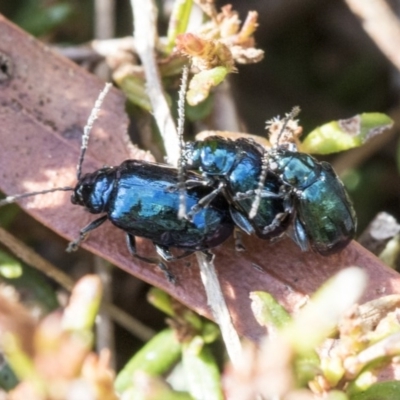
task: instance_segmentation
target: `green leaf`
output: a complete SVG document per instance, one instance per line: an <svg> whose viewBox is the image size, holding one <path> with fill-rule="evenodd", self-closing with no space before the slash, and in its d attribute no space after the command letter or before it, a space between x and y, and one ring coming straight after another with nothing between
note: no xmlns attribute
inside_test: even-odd
<svg viewBox="0 0 400 400"><path fill-rule="evenodd" d="M0 282L2 281L9 285L13 286L18 292L24 293L24 303L32 304L36 307L38 306L45 314L58 308L59 304L57 297L53 288L49 283L48 279L45 278L42 273L41 273L34 268L19 263L19 267L15 269L11 274L9 270L7 276L1 272ZM21 267L21 272L18 276L17 272ZM0 257L4 256L0 253Z"/></svg>
<svg viewBox="0 0 400 400"><path fill-rule="evenodd" d="M206 119L211 113L214 105L214 97L211 93L205 100L200 103L196 105L192 106L186 103L185 108L185 114L188 121L194 122Z"/></svg>
<svg viewBox="0 0 400 400"><path fill-rule="evenodd" d="M8 391L14 388L19 383L18 379L8 363L1 355L0 360L0 387L6 391Z"/></svg>
<svg viewBox="0 0 400 400"><path fill-rule="evenodd" d="M151 111L152 107L145 88L145 82L141 79L133 75L128 74L114 75L114 80L127 97L129 101L143 109L147 111Z"/></svg>
<svg viewBox="0 0 400 400"><path fill-rule="evenodd" d="M300 151L308 153L323 154L328 154L346 150L360 146L375 136L390 128L393 124L393 120L385 114L379 113L363 113L348 119L329 122L317 128L307 135L306 139L300 144Z"/></svg>
<svg viewBox="0 0 400 400"><path fill-rule="evenodd" d="M175 311L174 311L172 303L171 298L167 293L158 288L154 287L152 287L149 291L147 295L147 299L149 303L153 305L153 306L166 314L171 317L175 317Z"/></svg>
<svg viewBox="0 0 400 400"><path fill-rule="evenodd" d="M177 35L185 32L189 23L189 19L193 4L193 0L175 0L169 23L167 35L167 50L169 54L175 46L175 40Z"/></svg>
<svg viewBox="0 0 400 400"><path fill-rule="evenodd" d="M144 345L130 360L122 369L116 378L115 383L115 388L118 393L122 393L130 387L132 386L133 379L132 381L133 374L137 371L141 371L153 375L159 375L169 370L178 359L181 354L182 348L174 330L168 328L160 332Z"/></svg>
<svg viewBox="0 0 400 400"><path fill-rule="evenodd" d="M0 250L0 274L3 278L12 279L21 277L23 268L21 263L6 253Z"/></svg>
<svg viewBox="0 0 400 400"><path fill-rule="evenodd" d="M349 398L352 400L396 400L400 399L400 381L385 381L387 382L382 382L374 384L365 391L360 393L355 394Z"/></svg>
<svg viewBox="0 0 400 400"><path fill-rule="evenodd" d="M209 95L211 89L221 83L224 79L228 73L228 69L224 67L220 66L211 69L202 71L195 75L190 82L189 87L187 94L187 100L190 105L193 106L197 105L206 99Z"/></svg>
<svg viewBox="0 0 400 400"><path fill-rule="evenodd" d="M288 324L292 319L290 315L276 300L272 295L266 292L250 292L250 298L252 302L251 306L255 317L257 321L260 325L268 327L272 327L279 330L288 325Z"/></svg>
<svg viewBox="0 0 400 400"><path fill-rule="evenodd" d="M223 400L223 397L221 385L221 378L216 361L213 356L208 347L204 345L204 342L201 337L197 336L189 343L183 346L183 352L182 359L183 367L188 385L189 392L194 399L199 400L205 399L210 400Z"/></svg>
<svg viewBox="0 0 400 400"><path fill-rule="evenodd" d="M55 28L66 22L68 18L72 16L73 11L73 7L67 2L46 6L34 1L28 1L23 9L16 15L15 20L21 27L35 36L41 36L50 33Z"/></svg>

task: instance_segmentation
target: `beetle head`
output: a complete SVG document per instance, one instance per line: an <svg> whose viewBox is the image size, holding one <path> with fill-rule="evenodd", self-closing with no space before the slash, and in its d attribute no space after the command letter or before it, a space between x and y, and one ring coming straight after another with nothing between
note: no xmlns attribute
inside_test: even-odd
<svg viewBox="0 0 400 400"><path fill-rule="evenodd" d="M115 168L111 167L106 167L91 173L89 173L80 178L71 197L71 203L84 206L90 213L97 213L106 212L108 209L109 200L113 187L114 182L116 178L115 173Z"/></svg>

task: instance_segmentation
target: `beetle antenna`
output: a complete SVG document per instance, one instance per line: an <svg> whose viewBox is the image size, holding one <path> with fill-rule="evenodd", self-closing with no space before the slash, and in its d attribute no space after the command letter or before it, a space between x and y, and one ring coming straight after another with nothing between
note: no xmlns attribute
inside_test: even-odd
<svg viewBox="0 0 400 400"><path fill-rule="evenodd" d="M82 142L80 155L77 167L77 179L79 182L82 172L82 165L88 144L90 132L91 132L93 125L98 116L100 109L105 97L109 91L112 85L111 83L106 83L105 87L101 92L96 101L86 124L84 130L82 137ZM67 186L65 187L61 187L26 193L22 194L18 194L5 197L4 199L0 200L0 207L8 204L13 203L21 199L33 196L50 193L58 191L73 191L75 188Z"/></svg>
<svg viewBox="0 0 400 400"><path fill-rule="evenodd" d="M185 177L184 160L183 153L185 144L183 135L184 131L185 113L185 98L187 90L188 81L189 69L186 64L183 68L180 90L179 89L178 110L178 125L177 130L179 145L178 173L179 206L178 215L178 219L183 219L187 217L186 210L186 198Z"/></svg>
<svg viewBox="0 0 400 400"><path fill-rule="evenodd" d="M0 201L0 207L8 204L13 203L21 199L32 196L43 194L45 194L58 191L73 191L74 189L75 188L71 187L65 186L67 187L61 187L32 192L27 193L8 196Z"/></svg>
<svg viewBox="0 0 400 400"><path fill-rule="evenodd" d="M268 171L268 151L264 150L264 153L262 157L262 164L260 176L257 187L255 191L255 197L250 210L249 214L249 218L252 219L256 216L258 209L260 204L262 191L264 186L264 183L266 179Z"/></svg>
<svg viewBox="0 0 400 400"><path fill-rule="evenodd" d="M82 166L88 145L90 133L93 127L94 123L98 117L101 106L112 85L111 83L106 83L103 89L100 93L95 103L90 115L84 128L84 131L82 137L82 141L81 150L78 162L77 169L77 180L79 181L81 177L82 173Z"/></svg>
<svg viewBox="0 0 400 400"><path fill-rule="evenodd" d="M260 203L262 195L262 192L267 175L268 171L268 158L269 152L265 149L262 159L262 166L260 176L257 187L255 191L255 197L251 209L249 213L249 218L252 219L256 216ZM295 106L285 117L282 122L282 126L280 131L277 137L276 145L279 145L280 140L286 129L289 122L295 118L301 111L299 106Z"/></svg>

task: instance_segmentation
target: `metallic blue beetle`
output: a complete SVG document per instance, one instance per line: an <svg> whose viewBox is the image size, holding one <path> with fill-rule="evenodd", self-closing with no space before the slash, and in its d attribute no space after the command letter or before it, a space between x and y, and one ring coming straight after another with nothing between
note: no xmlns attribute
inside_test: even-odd
<svg viewBox="0 0 400 400"><path fill-rule="evenodd" d="M254 234L263 239L270 239L280 236L285 230L289 221L288 215L285 211L283 199L280 190L281 183L274 174L268 173L262 189L262 195L257 213L252 220L249 216L253 203L254 195L240 196L242 194L254 192L257 187L262 169L264 148L252 140L243 138L232 140L218 136L210 136L203 141L187 142L183 153L184 167L188 170L194 170L202 173L204 177L208 179L210 186L214 187L214 196L222 192L229 203L231 216L237 226L248 234ZM197 210L207 204L208 199L200 202L198 206L188 214L194 215Z"/></svg>
<svg viewBox="0 0 400 400"><path fill-rule="evenodd" d="M82 205L90 212L94 214L105 213L101 217L95 220L81 230L79 239L71 243L68 250L73 252L89 233L107 220L126 232L128 248L133 256L141 260L158 265L166 274L169 279L173 281L173 276L169 273L165 264L160 259L144 257L137 254L135 243L135 236L143 237L151 240L154 244L158 254L167 262L185 257L196 251L206 251L224 242L232 233L234 226L229 214L226 200L220 195L215 197L206 208L199 210L191 221L177 218L179 205L178 178L177 170L169 166L136 160L127 160L117 167L106 167L85 175L78 181L71 199L73 204ZM195 206L199 201L210 193L212 189L204 184L201 177L194 173L189 173L188 178L197 184L186 192L185 201L189 207ZM183 254L175 258L170 252L170 246L184 250Z"/></svg>

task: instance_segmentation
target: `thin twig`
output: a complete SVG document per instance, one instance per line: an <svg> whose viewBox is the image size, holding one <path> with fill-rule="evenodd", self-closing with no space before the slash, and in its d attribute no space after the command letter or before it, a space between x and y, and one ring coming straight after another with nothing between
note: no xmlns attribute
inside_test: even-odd
<svg viewBox="0 0 400 400"><path fill-rule="evenodd" d="M95 14L95 20L94 35L96 39L111 39L115 34L115 19L116 21L115 8L116 8L114 0L95 0L95 6L94 10Z"/></svg>
<svg viewBox="0 0 400 400"><path fill-rule="evenodd" d="M362 25L364 29L373 40L382 52L400 72L400 54L399 50L400 46L400 22L385 0L346 0L347 4L354 14L358 16L361 20Z"/></svg>
<svg viewBox="0 0 400 400"><path fill-rule="evenodd" d="M153 0L131 0L131 4L133 12L134 26L134 34L136 49L144 67L147 84L147 91L153 110L153 114L163 140L168 161L171 165L177 165L179 156L179 141L175 124L170 111L163 89L155 55L156 44L158 37L156 28L157 10Z"/></svg>
<svg viewBox="0 0 400 400"><path fill-rule="evenodd" d="M73 288L75 283L70 277L35 252L29 247L2 228L0 228L0 242L14 254L18 258L29 265L40 271L57 283L66 290L70 292ZM125 312L117 307L109 303L103 303L102 307L111 317L114 321L131 333L143 341L147 341L154 335L154 331L144 325L139 321L135 319Z"/></svg>
<svg viewBox="0 0 400 400"><path fill-rule="evenodd" d="M221 332L228 354L233 366L237 366L240 364L242 357L242 349L239 337L232 323L228 308L224 298L214 266L212 261L208 261L203 253L199 252L195 252L200 269L201 278L206 292L208 304L212 312L213 317L220 328Z"/></svg>
<svg viewBox="0 0 400 400"><path fill-rule="evenodd" d="M107 39L112 38L115 34L115 0L95 0L94 5L94 37L97 39ZM110 357L109 364L111 368L116 369L116 353L114 325L109 315L104 309L100 309L95 323L96 333L96 350L99 352L106 348L110 350ZM112 276L112 269L109 263L99 256L95 255L93 257L95 274L100 278L103 289L102 299L106 302L112 302L113 297ZM110 79L110 71L107 64L101 63L96 67L95 74L106 81Z"/></svg>

